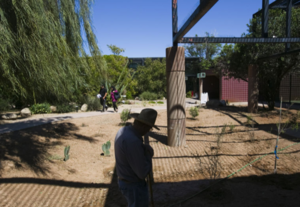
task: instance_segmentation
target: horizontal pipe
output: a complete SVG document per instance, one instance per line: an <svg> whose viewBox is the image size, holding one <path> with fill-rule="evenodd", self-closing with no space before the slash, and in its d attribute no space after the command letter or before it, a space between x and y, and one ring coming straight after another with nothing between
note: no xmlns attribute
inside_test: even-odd
<svg viewBox="0 0 300 207"><path fill-rule="evenodd" d="M300 38L252 38L240 37L236 38L218 37L209 37L211 38L203 37L184 37L178 42L181 43L298 43L300 42Z"/></svg>

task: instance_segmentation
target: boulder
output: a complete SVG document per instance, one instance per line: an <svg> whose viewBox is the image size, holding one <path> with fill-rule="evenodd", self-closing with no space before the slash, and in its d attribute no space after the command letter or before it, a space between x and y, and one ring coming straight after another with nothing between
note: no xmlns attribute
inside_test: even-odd
<svg viewBox="0 0 300 207"><path fill-rule="evenodd" d="M221 102L218 100L210 100L206 102L206 106L209 108L213 108L222 106Z"/></svg>
<svg viewBox="0 0 300 207"><path fill-rule="evenodd" d="M52 112L52 113L57 111L57 107L55 106L50 106L50 108Z"/></svg>
<svg viewBox="0 0 300 207"><path fill-rule="evenodd" d="M83 112L86 112L88 108L88 105L87 104L83 104L81 108L82 113Z"/></svg>
<svg viewBox="0 0 300 207"><path fill-rule="evenodd" d="M31 112L29 108L25 108L23 109L22 109L20 113L21 113L21 117L26 118L26 117L30 117L31 116Z"/></svg>
<svg viewBox="0 0 300 207"><path fill-rule="evenodd" d="M3 114L1 118L7 120L12 120L17 119L17 114L13 113L8 113L4 115Z"/></svg>
<svg viewBox="0 0 300 207"><path fill-rule="evenodd" d="M136 97L135 100L139 100L139 97Z"/></svg>

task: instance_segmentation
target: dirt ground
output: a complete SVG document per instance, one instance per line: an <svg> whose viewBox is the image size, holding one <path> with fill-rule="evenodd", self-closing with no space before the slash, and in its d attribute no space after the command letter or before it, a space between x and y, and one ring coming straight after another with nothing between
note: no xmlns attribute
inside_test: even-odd
<svg viewBox="0 0 300 207"><path fill-rule="evenodd" d="M278 112L263 112L253 115L247 114L244 107L223 107L216 109L200 108L200 114L196 119L192 119L187 110L186 129L186 146L178 148L167 147L167 116L165 110L158 110L157 124L161 130L150 131L150 143L156 153L153 159L153 172L154 182L153 189L155 206L220 206L299 206L300 182L300 149L299 138L282 133L278 145L279 149L295 144L283 151L278 153L277 168L278 175L273 174L275 157L273 153L276 141L277 133ZM40 126L0 135L0 206L126 206L126 202L118 190L114 156L114 138L120 127L120 114L110 114L93 117L74 119ZM101 156L102 151L101 145L109 140L112 142L110 157ZM241 168L248 163L270 152L270 154L255 162L236 174L225 180L219 181ZM70 158L67 162L63 161L64 149L66 145L70 145ZM294 116L297 111L285 112L283 122ZM221 136L222 126L227 125ZM207 188L203 193L195 194Z"/></svg>

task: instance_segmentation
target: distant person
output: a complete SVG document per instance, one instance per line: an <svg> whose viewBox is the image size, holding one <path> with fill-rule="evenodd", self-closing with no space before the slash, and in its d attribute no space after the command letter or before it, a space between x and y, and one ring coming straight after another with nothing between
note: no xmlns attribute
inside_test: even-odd
<svg viewBox="0 0 300 207"><path fill-rule="evenodd" d="M116 90L114 86L111 86L111 97L113 105L114 111L117 112L118 112L117 101L119 94L117 90Z"/></svg>
<svg viewBox="0 0 300 207"><path fill-rule="evenodd" d="M143 140L142 136L146 135L153 127L158 128L154 125L157 117L157 112L153 109L143 109L140 114L130 114L131 117L135 119L133 125L122 127L118 132L115 138L114 149L115 147L116 170L118 177L118 181L119 187L123 195L126 199L129 207L145 207L149 206L149 202L148 187L145 179L149 173L152 169L152 158L154 154L153 148L149 145L143 144Z"/></svg>
<svg viewBox="0 0 300 207"><path fill-rule="evenodd" d="M106 101L107 91L105 87L104 88L104 83L103 85L102 83L101 88L99 92L101 96L100 98L100 102L103 107L102 113L103 112L106 110L107 112L108 107L106 105Z"/></svg>

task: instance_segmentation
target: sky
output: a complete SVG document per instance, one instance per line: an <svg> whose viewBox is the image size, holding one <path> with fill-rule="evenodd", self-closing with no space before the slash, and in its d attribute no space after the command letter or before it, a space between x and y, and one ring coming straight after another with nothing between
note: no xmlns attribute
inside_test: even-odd
<svg viewBox="0 0 300 207"><path fill-rule="evenodd" d="M126 50L121 55L129 57L165 57L165 49L172 46L172 0L94 0L92 17L94 32L96 36L99 48L104 55L112 54L107 45L115 45ZM262 8L262 0L219 0L211 9L184 37L194 37L196 33L199 36L204 36L206 31L218 37L240 37L242 33L247 33L247 25L255 12ZM199 0L178 0L178 31L184 23L196 8L199 4ZM275 0L270 0L271 4Z"/></svg>

